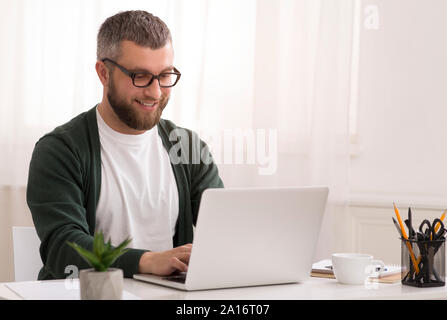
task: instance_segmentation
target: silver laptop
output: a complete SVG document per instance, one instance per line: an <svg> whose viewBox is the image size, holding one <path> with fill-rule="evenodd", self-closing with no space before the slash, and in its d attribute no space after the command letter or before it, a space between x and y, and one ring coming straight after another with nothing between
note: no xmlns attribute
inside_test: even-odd
<svg viewBox="0 0 447 320"><path fill-rule="evenodd" d="M328 187L288 187L286 188L208 189L203 192L194 237L193 245L187 273L181 273L165 277L148 274L134 274L135 279L188 291L210 289L278 284L300 282L309 278L324 211L328 195Z"/></svg>

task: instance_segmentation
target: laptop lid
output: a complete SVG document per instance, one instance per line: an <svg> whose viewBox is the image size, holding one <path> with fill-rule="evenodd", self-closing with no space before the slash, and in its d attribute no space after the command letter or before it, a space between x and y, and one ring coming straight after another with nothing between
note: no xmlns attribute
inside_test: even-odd
<svg viewBox="0 0 447 320"><path fill-rule="evenodd" d="M184 285L177 282L171 286L181 289L197 290L301 282L310 276L312 264L328 194L328 187L288 187L286 188L254 188L208 189L203 192L187 276ZM169 282L153 275L137 275L133 278L170 286Z"/></svg>

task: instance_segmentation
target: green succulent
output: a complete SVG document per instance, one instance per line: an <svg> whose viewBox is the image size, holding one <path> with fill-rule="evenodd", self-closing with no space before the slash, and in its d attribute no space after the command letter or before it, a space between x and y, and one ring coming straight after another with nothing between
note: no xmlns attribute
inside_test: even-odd
<svg viewBox="0 0 447 320"><path fill-rule="evenodd" d="M91 266L97 271L102 272L107 271L111 264L113 264L117 258L129 250L124 248L131 242L130 238L125 239L123 242L116 247L112 247L110 238L106 244L104 241L104 234L100 231L95 233L94 238L93 248L92 252L81 247L77 244L73 242L67 242L67 244L77 251L78 254Z"/></svg>

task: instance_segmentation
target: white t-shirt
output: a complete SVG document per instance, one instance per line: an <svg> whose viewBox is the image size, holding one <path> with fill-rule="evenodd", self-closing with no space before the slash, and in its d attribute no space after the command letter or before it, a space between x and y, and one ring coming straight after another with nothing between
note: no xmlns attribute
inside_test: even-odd
<svg viewBox="0 0 447 320"><path fill-rule="evenodd" d="M129 236L133 239L128 247L155 251L163 251L173 248L172 239L174 235L179 210L177 186L168 154L158 133L157 126L139 135L128 135L119 133L108 126L101 117L100 113L96 110L100 141L101 157L101 184L100 195L96 213L96 230L101 230L104 234L105 240L111 239L112 245L116 246Z"/></svg>

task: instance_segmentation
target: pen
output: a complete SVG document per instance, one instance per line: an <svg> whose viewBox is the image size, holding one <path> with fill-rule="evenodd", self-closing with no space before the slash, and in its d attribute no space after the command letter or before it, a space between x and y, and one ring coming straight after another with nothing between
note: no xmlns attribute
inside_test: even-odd
<svg viewBox="0 0 447 320"><path fill-rule="evenodd" d="M408 225L409 231L409 238L413 240L414 234L412 226L412 216L411 207L409 207L408 212L408 219L409 227Z"/></svg>
<svg viewBox="0 0 447 320"><path fill-rule="evenodd" d="M394 202L393 201L394 210L398 220L402 233L403 238L407 240L408 240L408 237L404 228L400 215L396 206ZM416 274L420 273L419 272L419 269L418 264L414 256L414 254L411 247L409 242L406 242L406 244L409 250L411 259L415 268Z"/></svg>
<svg viewBox="0 0 447 320"><path fill-rule="evenodd" d="M409 231L409 239L413 239L412 234L413 234L412 229L412 227L408 219L404 220L404 222L407 227Z"/></svg>

